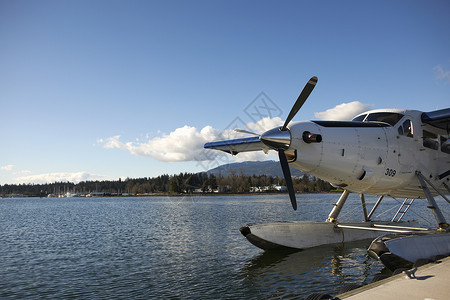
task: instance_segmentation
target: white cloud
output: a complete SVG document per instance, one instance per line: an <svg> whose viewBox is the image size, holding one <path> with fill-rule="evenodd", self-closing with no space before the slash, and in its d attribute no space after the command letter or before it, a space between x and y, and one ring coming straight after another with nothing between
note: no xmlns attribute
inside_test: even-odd
<svg viewBox="0 0 450 300"><path fill-rule="evenodd" d="M441 65L438 65L433 68L434 72L435 70L435 75L437 80L443 80L450 84L450 71L446 71Z"/></svg>
<svg viewBox="0 0 450 300"><path fill-rule="evenodd" d="M235 132L234 128L221 131L210 126L206 126L199 131L194 127L186 125L176 129L168 134L162 134L162 136L153 138L146 141L122 142L119 135L104 139L100 139L96 142L103 144L103 148L112 149L116 148L127 151L134 155L140 156L151 157L164 162L199 161L206 161L215 159L216 155L211 155L211 150L206 150L202 147L206 142L238 138L242 137L247 135L241 133ZM260 133L277 126L283 125L281 119L277 117L275 118L265 118L255 123L248 123L245 129ZM255 152L253 153L239 153L236 160L264 160L268 157L263 153Z"/></svg>
<svg viewBox="0 0 450 300"><path fill-rule="evenodd" d="M14 165L10 164L9 165L1 166L0 165L0 170L11 171L14 167Z"/></svg>
<svg viewBox="0 0 450 300"><path fill-rule="evenodd" d="M56 173L48 173L44 174L32 175L17 177L13 179L16 183L35 184L43 184L57 182L69 182L78 183L82 181L108 180L116 180L116 178L112 178L107 176L90 174L85 172L60 172Z"/></svg>
<svg viewBox="0 0 450 300"><path fill-rule="evenodd" d="M273 128L278 127L283 125L284 121L282 121L280 117L270 118L271 117L266 117L262 119L255 123L251 122L246 124L246 127L251 131L253 131L260 134L264 132Z"/></svg>
<svg viewBox="0 0 450 300"><path fill-rule="evenodd" d="M120 141L120 136L114 136L104 140L100 138L99 142L104 143L104 147L108 149L115 148L125 150L134 155L152 157L160 161L167 162L192 161L197 160L200 152L203 148L204 143L213 140L220 139L224 139L219 131L214 129L209 125L198 131L195 127L191 127L187 125L176 129L168 134L164 134L160 137L156 137L143 142L124 142ZM225 136L237 136L231 130Z"/></svg>
<svg viewBox="0 0 450 300"><path fill-rule="evenodd" d="M324 120L333 120L337 121L342 120L350 120L357 115L365 111L372 109L372 105L364 104L358 101L355 101L347 103L343 103L336 106L323 112L318 112L314 114L315 117Z"/></svg>

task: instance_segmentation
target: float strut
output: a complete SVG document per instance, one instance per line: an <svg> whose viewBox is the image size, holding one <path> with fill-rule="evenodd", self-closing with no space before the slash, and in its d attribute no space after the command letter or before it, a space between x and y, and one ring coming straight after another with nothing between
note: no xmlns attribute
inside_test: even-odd
<svg viewBox="0 0 450 300"><path fill-rule="evenodd" d="M330 213L328 217L327 222L336 222L339 214L348 197L349 193L349 191L345 190L344 191L338 201L335 205L335 206Z"/></svg>
<svg viewBox="0 0 450 300"><path fill-rule="evenodd" d="M367 212L365 198L364 194L360 194L360 197L363 211L364 217L364 218L366 222L370 220L369 219Z"/></svg>
<svg viewBox="0 0 450 300"><path fill-rule="evenodd" d="M384 196L382 195L381 195L370 212L368 216L368 220L370 220L370 219L377 208L381 202Z"/></svg>
<svg viewBox="0 0 450 300"><path fill-rule="evenodd" d="M433 210L432 211L438 223L440 228L443 229L447 228L449 226L445 219L429 189L427 185L423 176L420 171L416 171L416 175L425 194L430 205L429 208Z"/></svg>

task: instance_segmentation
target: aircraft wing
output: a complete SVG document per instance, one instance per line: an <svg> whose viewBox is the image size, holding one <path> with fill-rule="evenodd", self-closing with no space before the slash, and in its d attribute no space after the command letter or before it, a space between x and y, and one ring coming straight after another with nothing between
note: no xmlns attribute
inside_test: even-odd
<svg viewBox="0 0 450 300"><path fill-rule="evenodd" d="M235 155L241 152L246 152L263 150L266 151L270 149L260 141L259 137L251 137L249 138L245 138L229 140L212 142L206 143L204 146L205 149L212 149L219 150Z"/></svg>
<svg viewBox="0 0 450 300"><path fill-rule="evenodd" d="M450 108L445 108L447 109L438 110L430 112L423 112L421 118L423 123L426 123L438 128L442 129L447 130L450 128Z"/></svg>

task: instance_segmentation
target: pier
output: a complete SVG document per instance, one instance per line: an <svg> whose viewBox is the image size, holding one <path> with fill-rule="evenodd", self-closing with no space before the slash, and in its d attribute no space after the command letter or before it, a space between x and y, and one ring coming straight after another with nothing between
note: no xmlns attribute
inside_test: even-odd
<svg viewBox="0 0 450 300"><path fill-rule="evenodd" d="M353 300L362 299L385 299L383 300L420 299L447 300L450 295L450 287L448 280L450 277L450 257L416 268L417 270L414 275L409 276L405 273L401 273L336 296L340 299Z"/></svg>

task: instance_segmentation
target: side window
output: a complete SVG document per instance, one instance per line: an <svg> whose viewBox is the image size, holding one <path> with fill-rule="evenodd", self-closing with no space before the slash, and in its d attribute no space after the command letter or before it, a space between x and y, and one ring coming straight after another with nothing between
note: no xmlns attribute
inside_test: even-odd
<svg viewBox="0 0 450 300"><path fill-rule="evenodd" d="M431 132L424 130L423 131L423 146L431 149L438 150L439 148L439 143L438 136L435 134Z"/></svg>
<svg viewBox="0 0 450 300"><path fill-rule="evenodd" d="M402 127L402 131L403 131L402 135L409 137L413 137L413 131L412 122L408 119L409 120L404 121L401 127ZM399 133L401 133L401 129L399 127Z"/></svg>
<svg viewBox="0 0 450 300"><path fill-rule="evenodd" d="M444 137L441 136L441 150L442 152L450 154L450 139L448 139Z"/></svg>

